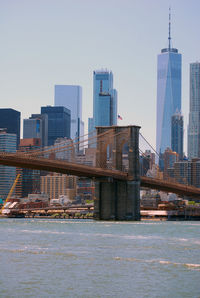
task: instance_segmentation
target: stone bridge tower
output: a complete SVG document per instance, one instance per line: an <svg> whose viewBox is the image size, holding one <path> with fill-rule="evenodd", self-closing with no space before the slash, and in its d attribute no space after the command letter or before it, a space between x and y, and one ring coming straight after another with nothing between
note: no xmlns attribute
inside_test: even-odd
<svg viewBox="0 0 200 298"><path fill-rule="evenodd" d="M107 178L103 179L97 179L95 183L95 192L94 215L95 219L106 220L140 220L140 184L139 161L139 126L113 126L109 127L97 127L97 140L96 163L97 167L113 169L113 170L126 171L128 179L125 181Z"/></svg>

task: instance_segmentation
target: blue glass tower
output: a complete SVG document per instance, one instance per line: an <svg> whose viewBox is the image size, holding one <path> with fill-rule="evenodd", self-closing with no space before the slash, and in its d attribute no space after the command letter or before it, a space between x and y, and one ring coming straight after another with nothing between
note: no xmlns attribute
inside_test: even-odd
<svg viewBox="0 0 200 298"><path fill-rule="evenodd" d="M57 138L66 138L64 137L70 138L71 112L70 110L62 106L58 107L47 106L45 107L41 107L41 114L47 114L48 116L48 146L53 145Z"/></svg>
<svg viewBox="0 0 200 298"><path fill-rule="evenodd" d="M16 134L17 138L17 148L20 142L20 122L21 114L20 112L10 108L1 108L0 111L0 128L6 128L6 131L7 133Z"/></svg>
<svg viewBox="0 0 200 298"><path fill-rule="evenodd" d="M81 86L73 85L55 85L54 101L54 105L57 106L63 106L70 110L71 112L71 129L70 134L72 139L76 139L79 138L84 135L84 123L82 120L82 88Z"/></svg>
<svg viewBox="0 0 200 298"><path fill-rule="evenodd" d="M170 14L169 15L169 35L168 39L169 43L167 48L161 50L161 54L158 55L157 68L157 117L156 140L156 148L158 153L163 153L167 147L171 148L171 120L172 116L177 110L181 112L181 54L179 54L177 49L171 47L171 38L170 31L171 27Z"/></svg>
<svg viewBox="0 0 200 298"><path fill-rule="evenodd" d="M179 160L182 160L183 158L183 130L184 132L183 125L183 116L177 110L177 113L172 116L171 123L171 149L179 154Z"/></svg>
<svg viewBox="0 0 200 298"><path fill-rule="evenodd" d="M99 126L108 126L117 125L117 92L113 87L113 76L112 72L110 72L106 70L107 71L94 71L93 74L93 119L94 127Z"/></svg>

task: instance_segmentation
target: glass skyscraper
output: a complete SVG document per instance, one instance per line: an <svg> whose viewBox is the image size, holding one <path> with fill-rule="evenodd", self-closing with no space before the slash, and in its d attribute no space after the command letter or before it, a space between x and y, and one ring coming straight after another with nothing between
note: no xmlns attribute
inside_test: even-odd
<svg viewBox="0 0 200 298"><path fill-rule="evenodd" d="M6 131L7 133L16 134L17 138L17 148L20 142L20 123L21 113L13 109L9 108L1 108L0 111L0 128L6 128Z"/></svg>
<svg viewBox="0 0 200 298"><path fill-rule="evenodd" d="M54 105L57 106L63 106L70 110L71 112L71 138L73 139L78 138L84 135L84 123L82 120L82 90L81 86L73 85L55 85L54 101Z"/></svg>
<svg viewBox="0 0 200 298"><path fill-rule="evenodd" d="M188 135L188 157L191 161L192 158L200 158L200 62L195 62L197 63L191 63L190 66L190 109L189 116Z"/></svg>
<svg viewBox="0 0 200 298"><path fill-rule="evenodd" d="M94 71L93 74L93 121L94 127L99 126L108 126L117 125L117 92L113 87L113 76L112 72L101 70L103 71Z"/></svg>
<svg viewBox="0 0 200 298"><path fill-rule="evenodd" d="M156 140L156 149L159 154L164 152L166 148L171 148L171 119L173 114L177 111L181 112L181 62L182 58L180 54L177 49L171 47L170 25L171 25L169 17L169 35L168 39L169 41L168 48L162 49L160 54L158 55L157 66L157 117Z"/></svg>
<svg viewBox="0 0 200 298"><path fill-rule="evenodd" d="M41 107L41 114L47 114L48 116L48 146L53 145L57 138L63 138L65 137L70 138L70 132L71 118L71 114L70 110L62 106L60 107L45 106L47 107Z"/></svg>
<svg viewBox="0 0 200 298"><path fill-rule="evenodd" d="M183 129L184 131L183 124L183 117L180 112L178 114L178 112L172 116L171 123L171 149L177 153L179 154L179 160L182 160L183 158Z"/></svg>

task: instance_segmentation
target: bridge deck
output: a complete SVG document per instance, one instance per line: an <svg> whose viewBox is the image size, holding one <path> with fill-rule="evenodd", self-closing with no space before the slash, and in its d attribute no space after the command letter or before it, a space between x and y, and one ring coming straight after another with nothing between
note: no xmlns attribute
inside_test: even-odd
<svg viewBox="0 0 200 298"><path fill-rule="evenodd" d="M30 157L19 154L1 153L0 156L0 164L4 165L17 167L34 169L60 173L86 177L93 178L103 178L108 177L119 180L134 180L128 174L120 171L100 168L92 167L86 165L78 164L60 160L53 160L44 158L40 158ZM184 195L198 199L200 199L200 189L195 187L166 181L147 177L141 177L141 186L159 190L168 192L172 192L180 195Z"/></svg>

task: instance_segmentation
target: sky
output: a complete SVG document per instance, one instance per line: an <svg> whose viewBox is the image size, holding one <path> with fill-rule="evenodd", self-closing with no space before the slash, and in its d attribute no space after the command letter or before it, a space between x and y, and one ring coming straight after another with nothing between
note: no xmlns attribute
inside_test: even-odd
<svg viewBox="0 0 200 298"><path fill-rule="evenodd" d="M155 148L156 136L156 101L157 79L157 56L168 44L168 11L171 6L171 26L172 46L178 49L182 56L182 112L184 116L184 130L185 152L187 144L187 131L189 107L189 64L200 60L200 37L199 33L200 23L200 0L194 0L97 0L0 0L0 36L1 40L0 55L0 108L12 108L21 112L21 119L27 118L33 113L40 113L40 107L54 104L54 84L79 85L83 88L83 119L85 123L85 134L87 130L88 117L92 117L93 103L93 71L101 69L112 70L114 78L114 87L118 92L118 112L124 119L118 121L118 125L140 125L142 133Z"/></svg>

